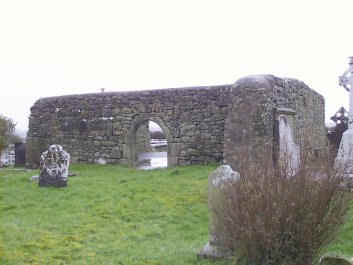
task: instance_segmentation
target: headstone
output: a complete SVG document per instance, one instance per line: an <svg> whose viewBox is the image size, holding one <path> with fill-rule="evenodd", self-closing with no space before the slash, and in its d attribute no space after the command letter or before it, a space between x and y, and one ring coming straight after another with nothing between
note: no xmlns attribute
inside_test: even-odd
<svg viewBox="0 0 353 265"><path fill-rule="evenodd" d="M201 250L198 255L199 258L204 259L212 259L231 258L232 256L231 249L229 245L228 233L224 225L226 223L222 219L222 215L230 211L224 208L229 204L225 203L228 199L230 187L241 178L238 172L233 171L231 167L227 165L222 165L209 175L208 179L209 197L209 241Z"/></svg>
<svg viewBox="0 0 353 265"><path fill-rule="evenodd" d="M334 254L324 254L320 259L319 263L323 265L353 265L353 260L349 260L344 257Z"/></svg>
<svg viewBox="0 0 353 265"><path fill-rule="evenodd" d="M64 151L62 146L58 145L51 145L48 150L44 152L41 156L40 167L40 172L38 186L41 187L51 186L54 187L67 187L67 181L69 172L68 170L69 166L70 156L66 151Z"/></svg>

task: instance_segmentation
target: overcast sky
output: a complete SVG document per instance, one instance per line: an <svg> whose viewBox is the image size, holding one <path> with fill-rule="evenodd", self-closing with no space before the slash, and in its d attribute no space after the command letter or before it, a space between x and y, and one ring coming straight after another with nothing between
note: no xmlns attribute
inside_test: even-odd
<svg viewBox="0 0 353 265"><path fill-rule="evenodd" d="M353 33L352 28L353 4L351 0L332 1L328 0L269 0L245 1L201 0L149 1L63 0L30 0L0 0L0 113L13 119L17 124L18 129L27 130L31 105L41 97L69 94L99 92L102 87L109 91L135 90L207 85L230 84L243 76L255 74L268 74L299 79L324 96L326 100L326 121L342 106L348 108L349 93L338 85L338 76L348 69L348 57L353 55Z"/></svg>

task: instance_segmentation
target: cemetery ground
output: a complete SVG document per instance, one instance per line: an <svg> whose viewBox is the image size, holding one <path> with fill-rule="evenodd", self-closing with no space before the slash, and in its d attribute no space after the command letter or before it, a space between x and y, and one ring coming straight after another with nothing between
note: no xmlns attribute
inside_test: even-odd
<svg viewBox="0 0 353 265"><path fill-rule="evenodd" d="M208 174L215 169L217 165L181 167L144 171L108 165L77 165L70 166L70 171L78 175L69 178L68 188L38 188L37 182L30 182L29 178L39 172L35 171L0 170L0 264L144 264L216 264L229 264L226 262L213 262L206 260L198 260L196 254L208 240L208 209L207 205L208 183ZM351 209L349 218L335 243L323 251L341 254L353 258L353 209Z"/></svg>

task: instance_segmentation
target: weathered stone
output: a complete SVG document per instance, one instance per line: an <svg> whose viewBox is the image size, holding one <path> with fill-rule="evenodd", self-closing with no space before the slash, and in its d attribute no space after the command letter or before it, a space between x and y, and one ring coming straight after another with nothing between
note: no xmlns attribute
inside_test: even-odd
<svg viewBox="0 0 353 265"><path fill-rule="evenodd" d="M198 255L199 258L207 258L211 259L226 258L231 258L232 256L231 248L229 245L228 231L226 229L222 220L223 216L232 210L224 208L229 204L225 203L229 198L230 192L235 183L240 180L240 175L236 172L232 170L230 166L226 165L222 165L209 175L208 179L209 197L209 241L201 250Z"/></svg>
<svg viewBox="0 0 353 265"><path fill-rule="evenodd" d="M62 146L58 145L51 145L48 150L43 153L41 157L40 168L40 172L38 184L39 187L44 187L48 186L57 187L67 187L67 181L69 172L68 170L70 159L70 155L65 151L64 151Z"/></svg>
<svg viewBox="0 0 353 265"><path fill-rule="evenodd" d="M120 159L121 157L121 152L118 147L113 147L111 150L111 158L114 159Z"/></svg>
<svg viewBox="0 0 353 265"><path fill-rule="evenodd" d="M38 100L31 109L27 144L26 167L35 167L39 165L40 154L52 143L60 143L72 156L72 161L87 162L97 162L97 158L107 155L111 156L107 163L123 162L127 164L132 163L136 152L135 141L137 129L149 120L157 123L168 137L168 144L181 143L181 149L170 148L173 153L167 155L173 161L170 165L204 164L208 161L221 162L225 159L234 165L241 146L261 146L273 142L273 129L274 123L273 108L290 108L296 111L295 118L295 129L299 130L308 124L316 129L317 136L325 135L324 116L324 98L298 80L290 79L282 79L269 75L240 78L235 84L218 86L168 89L145 91L103 93L45 98ZM112 154L112 149L115 145L121 152L118 156ZM101 148L108 145L112 148Z"/></svg>
<svg viewBox="0 0 353 265"><path fill-rule="evenodd" d="M153 151L152 150L150 143L150 140L149 123L141 125L138 129L136 133L136 140L137 146L139 153L149 152Z"/></svg>
<svg viewBox="0 0 353 265"><path fill-rule="evenodd" d="M228 113L225 123L224 134L224 148L223 153L224 161L232 167L236 166L239 161L239 157L244 156L244 150L252 150L252 153L259 155L266 153L272 153L275 147L275 137L274 132L277 127L274 112L275 109L282 108L287 108L295 111L294 120L294 132L303 131L304 128L310 128L310 132L312 137L311 148L315 149L325 147L324 102L324 98L302 82L291 78L280 78L270 75L261 75L259 76L250 76L239 79L231 89L230 94Z"/></svg>
<svg viewBox="0 0 353 265"><path fill-rule="evenodd" d="M346 258L342 256L334 254L324 254L320 259L319 263L323 265L353 265L353 259L349 260Z"/></svg>
<svg viewBox="0 0 353 265"><path fill-rule="evenodd" d="M96 163L98 164L102 164L103 165L107 163L107 160L105 158L101 157L100 156L97 160L96 158Z"/></svg>
<svg viewBox="0 0 353 265"><path fill-rule="evenodd" d="M35 175L30 177L30 181L35 181L35 182L39 180L39 175Z"/></svg>

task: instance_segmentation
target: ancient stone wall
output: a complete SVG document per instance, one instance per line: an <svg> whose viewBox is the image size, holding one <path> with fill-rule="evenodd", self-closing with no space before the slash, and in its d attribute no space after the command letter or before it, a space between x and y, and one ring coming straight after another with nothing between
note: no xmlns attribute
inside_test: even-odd
<svg viewBox="0 0 353 265"><path fill-rule="evenodd" d="M101 93L44 98L38 100L31 109L27 142L27 166L34 166L38 164L40 153L52 144L60 144L71 154L72 162L84 162L93 163L105 161L109 163L130 163L135 158L137 146L136 139L136 133L140 126L150 120L155 122L164 130L168 143L168 165L185 165L199 163L220 162L223 158L223 150L224 122L228 111L229 85L224 86L204 87L127 92Z"/></svg>
<svg viewBox="0 0 353 265"><path fill-rule="evenodd" d="M140 127L150 121L156 122L163 130L168 144L168 165L184 165L226 161L236 170L237 156L249 150L255 154L257 149L265 149L272 153L275 148L278 112L290 113L296 138L305 129L310 129L314 147L321 148L324 144L325 131L324 122L324 98L302 82L294 79L280 78L270 75L243 77L233 85L127 92L102 93L65 96L39 99L31 109L27 142L27 166L32 167L38 165L40 154L52 144L60 144L71 154L72 162L105 163L117 163L134 164L138 147L136 133Z"/></svg>
<svg viewBox="0 0 353 265"><path fill-rule="evenodd" d="M239 79L234 85L230 92L230 104L229 113L226 119L224 157L226 162L236 169L236 165L239 160L239 156L249 153L256 159L256 155L262 156L265 152L271 154L276 148L276 131L278 128L278 124L276 120L276 112L293 112L293 132L297 143L303 138L307 138L310 142L313 149L320 149L325 146L324 103L324 98L301 81L295 79L285 78L280 78L270 75L262 75L260 76L250 76Z"/></svg>

